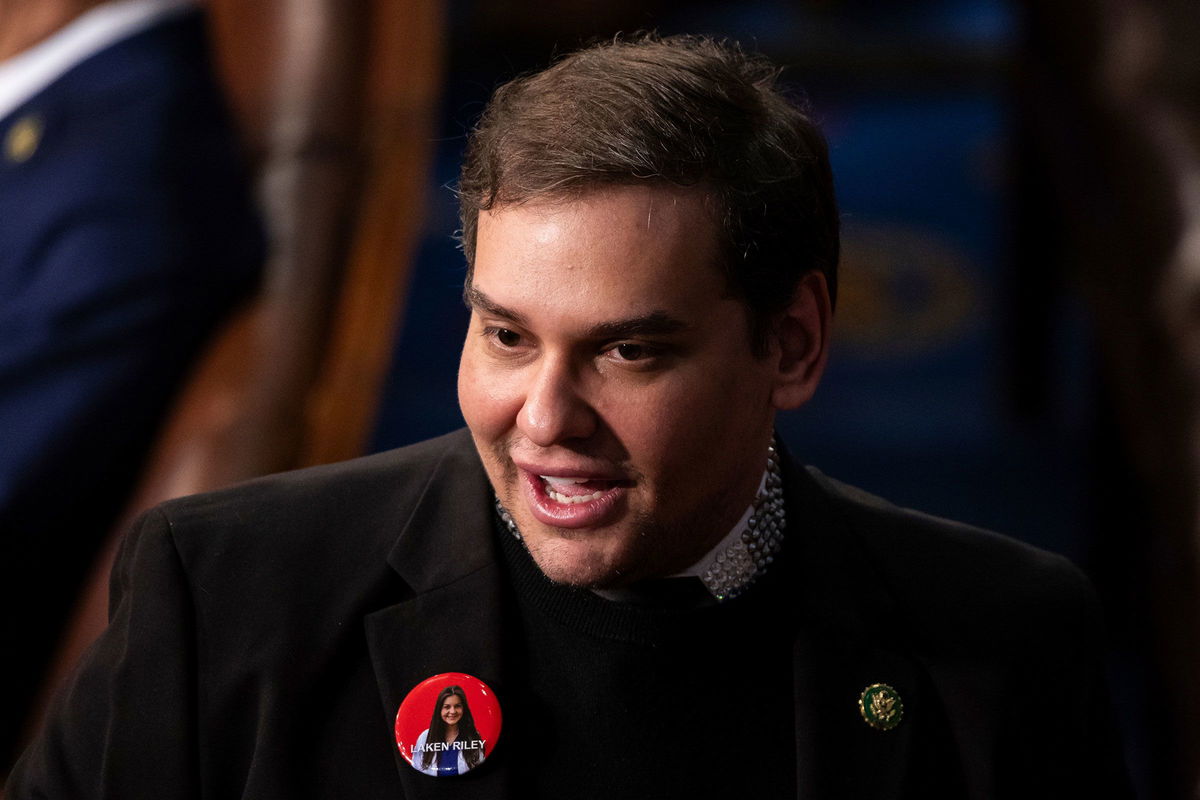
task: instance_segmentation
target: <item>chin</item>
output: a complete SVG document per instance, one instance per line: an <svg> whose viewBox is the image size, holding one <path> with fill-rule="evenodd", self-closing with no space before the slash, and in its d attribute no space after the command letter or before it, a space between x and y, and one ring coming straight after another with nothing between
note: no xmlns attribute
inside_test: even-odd
<svg viewBox="0 0 1200 800"><path fill-rule="evenodd" d="M599 543L557 538L526 537L525 544L533 559L543 574L552 582L581 588L596 589L609 588L627 582L629 570L615 552Z"/></svg>

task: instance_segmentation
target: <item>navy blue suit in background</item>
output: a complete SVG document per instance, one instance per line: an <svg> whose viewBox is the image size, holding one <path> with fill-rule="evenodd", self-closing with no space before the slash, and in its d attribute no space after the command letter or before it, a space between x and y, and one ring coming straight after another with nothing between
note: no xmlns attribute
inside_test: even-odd
<svg viewBox="0 0 1200 800"><path fill-rule="evenodd" d="M85 60L0 122L0 142L10 145L19 127L25 147L5 146L0 163L0 596L8 680L0 697L0 766L6 765L24 716L88 566L121 511L169 403L213 327L254 287L262 260L262 238L232 131L206 52L204 19L198 11L169 17Z"/></svg>

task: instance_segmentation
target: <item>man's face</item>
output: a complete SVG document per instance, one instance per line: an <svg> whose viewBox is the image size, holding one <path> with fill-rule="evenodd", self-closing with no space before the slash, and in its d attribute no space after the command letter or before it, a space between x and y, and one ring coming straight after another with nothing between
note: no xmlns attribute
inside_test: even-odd
<svg viewBox="0 0 1200 800"><path fill-rule="evenodd" d="M592 191L576 201L508 206L479 215L473 280L467 294L474 311L459 370L459 402L495 491L516 522L537 565L553 581L601 588L676 572L692 564L728 532L752 500L763 471L773 425L774 360L752 355L745 305L729 296L717 260L716 231L700 191L645 187L624 187Z"/></svg>

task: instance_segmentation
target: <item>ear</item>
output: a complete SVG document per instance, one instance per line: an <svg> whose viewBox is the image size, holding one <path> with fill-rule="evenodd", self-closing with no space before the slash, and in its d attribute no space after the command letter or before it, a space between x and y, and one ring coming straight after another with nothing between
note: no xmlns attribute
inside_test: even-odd
<svg viewBox="0 0 1200 800"><path fill-rule="evenodd" d="M772 402L777 411L800 408L813 396L823 374L827 360L832 314L828 285L824 273L812 271L802 276L791 303L779 318L773 336L776 340L771 357L778 359L775 385L772 392Z"/></svg>

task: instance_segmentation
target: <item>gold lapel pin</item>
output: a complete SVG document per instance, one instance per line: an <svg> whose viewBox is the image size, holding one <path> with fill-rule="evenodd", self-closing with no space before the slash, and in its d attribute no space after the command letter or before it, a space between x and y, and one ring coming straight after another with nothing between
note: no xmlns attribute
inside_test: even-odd
<svg viewBox="0 0 1200 800"><path fill-rule="evenodd" d="M903 703L899 694L893 687L882 683L876 683L865 688L861 694L858 703L861 716L866 723L877 730L891 730L899 725L903 717Z"/></svg>
<svg viewBox="0 0 1200 800"><path fill-rule="evenodd" d="M15 163L23 163L33 156L37 149L42 135L42 124L40 119L33 115L27 115L17 120L9 129L5 138L5 155L8 160Z"/></svg>

